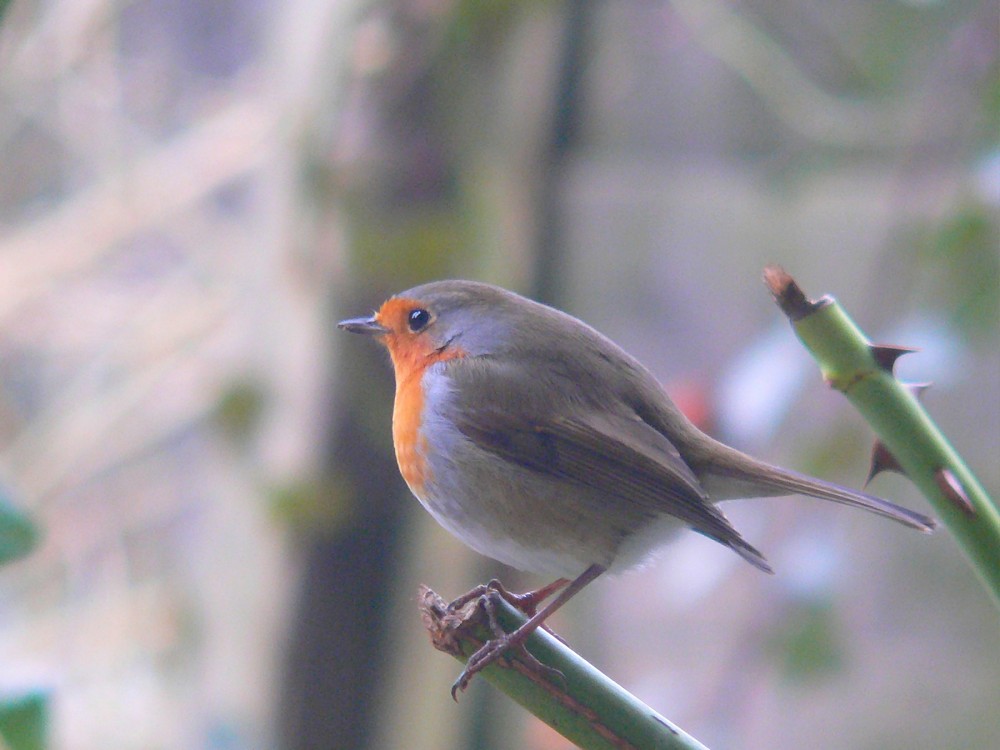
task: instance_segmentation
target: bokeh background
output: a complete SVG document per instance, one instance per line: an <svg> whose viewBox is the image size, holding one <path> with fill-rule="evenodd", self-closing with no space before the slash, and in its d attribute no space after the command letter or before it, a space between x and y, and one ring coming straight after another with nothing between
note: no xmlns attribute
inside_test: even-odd
<svg viewBox="0 0 1000 750"><path fill-rule="evenodd" d="M455 706L448 691L459 665L430 648L415 609L421 581L449 598L496 574L513 587L544 583L477 557L435 526L398 479L390 447L391 370L377 346L336 332L336 319L367 313L389 294L425 280L458 275L502 284L573 311L642 358L693 418L717 436L766 459L857 486L866 476L870 432L839 395L827 390L759 280L766 262L782 263L812 296L833 292L875 340L922 347L898 364L904 379L936 382L923 400L995 498L1000 492L1000 140L1000 6L991 0L719 0L535 2L286 0L4 0L0 22L0 493L6 506L31 516L42 536L32 554L0 570L0 702L44 695L49 747L62 749L563 748L567 744L479 682ZM988 748L1000 743L1000 635L996 610L945 530L926 538L867 515L795 497L731 504L726 512L778 569L770 578L690 533L644 570L593 584L554 623L581 654L712 748ZM929 508L903 477L879 475L871 489L921 511Z"/></svg>

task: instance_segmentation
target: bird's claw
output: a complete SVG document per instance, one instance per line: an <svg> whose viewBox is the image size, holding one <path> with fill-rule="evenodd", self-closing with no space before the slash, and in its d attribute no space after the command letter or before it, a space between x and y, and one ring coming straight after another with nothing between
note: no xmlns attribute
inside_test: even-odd
<svg viewBox="0 0 1000 750"><path fill-rule="evenodd" d="M515 648L523 660L529 665L531 669L542 674L554 682L559 682L565 690L565 675L559 670L544 664L528 651L524 644L514 640L513 634L506 634L488 641L469 658L465 667L451 687L452 698L457 702L458 698L458 692L466 689L473 676L502 658L509 649Z"/></svg>
<svg viewBox="0 0 1000 750"><path fill-rule="evenodd" d="M510 636L501 628L496 616L496 605L493 597L499 596L506 599L509 592L495 579L485 586L479 586L474 590L479 598L479 603L487 617L488 626L493 637L471 655L459 676L453 684L451 690L452 697L457 703L457 692L465 690L474 675L501 657L511 644ZM466 595L462 606L472 598ZM458 599L449 606L454 606Z"/></svg>
<svg viewBox="0 0 1000 750"><path fill-rule="evenodd" d="M510 639L506 634L501 637L489 640L469 657L465 667L452 686L451 691L453 699L457 701L457 692L465 690L474 675L478 673L483 669L498 660L510 646Z"/></svg>

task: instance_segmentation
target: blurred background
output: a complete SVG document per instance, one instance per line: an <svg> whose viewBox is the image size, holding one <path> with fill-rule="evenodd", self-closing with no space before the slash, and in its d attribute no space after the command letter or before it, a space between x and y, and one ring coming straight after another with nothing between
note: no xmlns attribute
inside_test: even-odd
<svg viewBox="0 0 1000 750"><path fill-rule="evenodd" d="M448 691L460 665L430 648L416 610L416 585L426 583L448 599L495 575L516 589L545 583L475 556L437 527L405 490L390 450L391 370L378 346L336 332L335 320L367 313L391 293L437 277L470 277L502 284L577 313L647 363L685 410L709 432L762 458L857 487L865 481L871 433L840 395L827 389L759 279L765 263L782 263L812 297L832 292L875 340L922 348L898 364L902 378L936 383L923 400L994 497L1000 493L1000 6L989 0L500 2L295 0L2 0L0 8L0 508L20 523L23 558L0 569L0 705L35 700L46 725L46 747L63 749L566 748L566 743L479 680L455 706ZM945 530L928 538L867 515L801 498L732 503L726 513L778 571L765 577L719 546L688 533L644 570L594 583L553 622L583 656L712 748L986 748L999 741L1000 635L995 608ZM905 478L880 474L871 490L926 513L927 505Z"/></svg>

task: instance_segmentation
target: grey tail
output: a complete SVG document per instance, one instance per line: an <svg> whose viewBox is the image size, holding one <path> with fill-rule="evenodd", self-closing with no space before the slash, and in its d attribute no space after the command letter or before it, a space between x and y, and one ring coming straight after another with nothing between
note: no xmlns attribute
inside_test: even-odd
<svg viewBox="0 0 1000 750"><path fill-rule="evenodd" d="M832 501L866 510L885 517L912 528L928 533L936 527L937 522L932 518L900 506L873 495L760 462L730 448L726 457L720 461L714 461L710 467L699 467L703 483L715 500L788 494L801 494Z"/></svg>
<svg viewBox="0 0 1000 750"><path fill-rule="evenodd" d="M926 533L931 532L937 525L936 520L928 516L918 513L875 496L786 470L781 470L783 475L777 487L810 496L833 501L850 506L864 509Z"/></svg>

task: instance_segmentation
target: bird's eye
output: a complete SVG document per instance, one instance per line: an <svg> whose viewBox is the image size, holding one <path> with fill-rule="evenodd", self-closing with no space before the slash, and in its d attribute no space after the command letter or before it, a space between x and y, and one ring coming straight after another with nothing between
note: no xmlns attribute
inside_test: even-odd
<svg viewBox="0 0 1000 750"><path fill-rule="evenodd" d="M408 314L408 326L411 331L416 333L424 329L431 322L431 314L425 309L415 309Z"/></svg>

